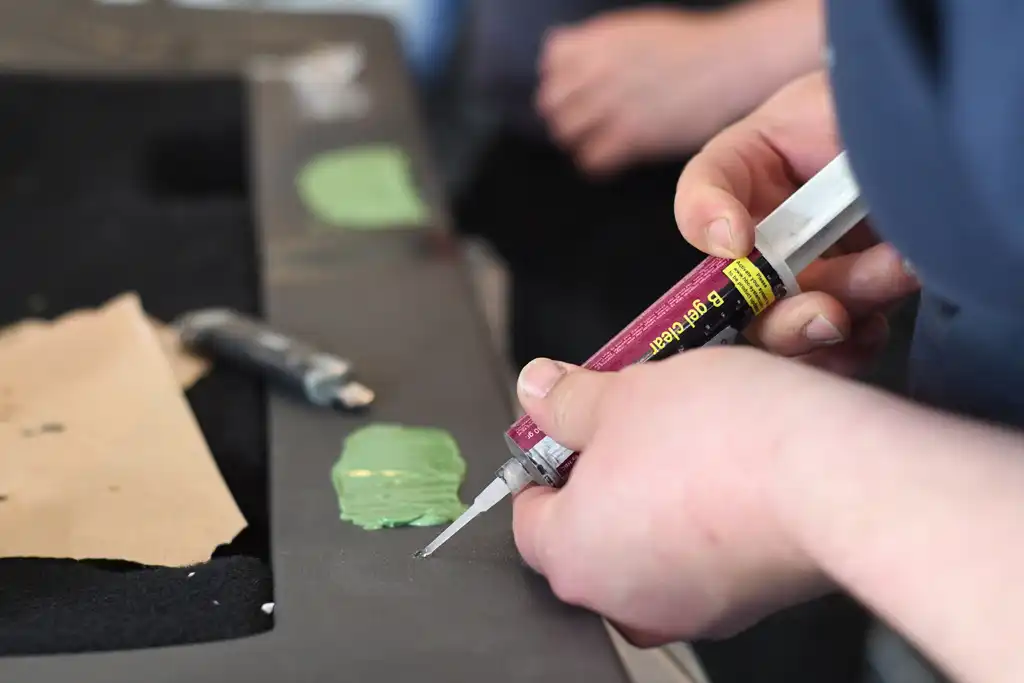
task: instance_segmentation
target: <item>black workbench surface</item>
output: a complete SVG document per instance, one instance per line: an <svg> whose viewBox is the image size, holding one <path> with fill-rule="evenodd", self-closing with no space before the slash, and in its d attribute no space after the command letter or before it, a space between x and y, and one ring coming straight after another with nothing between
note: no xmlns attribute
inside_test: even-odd
<svg viewBox="0 0 1024 683"><path fill-rule="evenodd" d="M451 681L625 681L625 676L598 618L560 605L541 581L522 566L512 545L507 504L491 511L429 560L413 560L412 553L433 537L437 528L366 532L341 522L328 475L345 435L370 419L447 428L455 435L469 464L463 497L470 498L488 482L505 454L500 434L512 416L507 383L494 356L456 245L447 234L447 221L392 32L383 21L336 18L299 19L339 41L360 41L368 54L365 84L382 106L362 121L300 126L288 88L278 81L256 81L249 89L252 184L258 227L260 291L251 293L252 304L278 326L350 357L380 398L371 417L351 418L316 411L274 395L269 400L270 544L276 607L273 630L242 639L145 650L0 659L0 681L50 683L70 679L83 683L246 680L251 682L420 679ZM371 235L315 231L293 195L294 172L312 153L352 143L387 140L405 147L433 213L432 228ZM63 273L45 263L27 291L46 289L51 314L73 305L94 304L112 292L75 282L75 262L65 255ZM118 245L102 242L119 231L102 220L112 202L78 198L82 212L96 221L79 229L94 236L110 260ZM61 60L33 63L23 41L18 54L0 51L0 59L22 71L52 70ZM144 210L123 208L117 218L142 232L149 228ZM175 312L154 284L142 298L162 315ZM242 282L251 272L251 254L238 254L239 273L223 273ZM43 263L46 239L16 240ZM190 288L189 272L177 284L169 277L165 287ZM198 202L216 215L218 199L205 197ZM46 197L39 187L14 189ZM135 12L140 8L108 8L107 12ZM39 208L37 217L60 208ZM155 61L142 70L162 70ZM84 184L69 177L68 188ZM235 26L252 27L252 17ZM8 306L7 319L19 310Z"/></svg>

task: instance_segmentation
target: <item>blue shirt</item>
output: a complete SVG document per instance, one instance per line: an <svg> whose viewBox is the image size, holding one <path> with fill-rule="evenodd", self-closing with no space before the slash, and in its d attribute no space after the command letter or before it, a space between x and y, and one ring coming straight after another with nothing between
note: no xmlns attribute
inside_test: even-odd
<svg viewBox="0 0 1024 683"><path fill-rule="evenodd" d="M1024 108L1024 60L1018 47L1024 36L1024 3L1019 0L830 0L828 27L832 51L832 77L842 140L871 211L874 228L909 259L921 279L924 289L911 357L911 391L921 401L971 415L1024 428Z"/></svg>

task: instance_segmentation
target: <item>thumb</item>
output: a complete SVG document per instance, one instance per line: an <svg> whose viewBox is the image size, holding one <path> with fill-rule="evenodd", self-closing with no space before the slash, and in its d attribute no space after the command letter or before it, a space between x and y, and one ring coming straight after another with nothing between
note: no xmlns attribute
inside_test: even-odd
<svg viewBox="0 0 1024 683"><path fill-rule="evenodd" d="M754 245L755 222L750 212L755 199L754 178L757 174L747 167L747 158L761 162L759 145L741 132L729 131L711 142L686 165L678 181L675 199L675 214L678 226L688 242L705 253L724 258L740 258L749 254Z"/></svg>
<svg viewBox="0 0 1024 683"><path fill-rule="evenodd" d="M517 384L518 397L523 407L541 429L561 444L575 450L582 450L590 440L597 426L600 404L613 378L613 374L597 372L544 358L532 360L521 372Z"/></svg>

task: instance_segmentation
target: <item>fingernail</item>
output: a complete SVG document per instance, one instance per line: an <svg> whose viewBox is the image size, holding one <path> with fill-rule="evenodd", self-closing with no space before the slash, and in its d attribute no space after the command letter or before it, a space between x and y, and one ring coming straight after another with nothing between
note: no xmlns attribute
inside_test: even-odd
<svg viewBox="0 0 1024 683"><path fill-rule="evenodd" d="M708 225L707 234L710 250L716 255L725 257L735 255L735 242L731 224L727 218L717 218Z"/></svg>
<svg viewBox="0 0 1024 683"><path fill-rule="evenodd" d="M807 339L815 343L822 344L835 344L843 341L843 335L841 331L824 316L819 314L812 319L804 328L804 334Z"/></svg>
<svg viewBox="0 0 1024 683"><path fill-rule="evenodd" d="M565 370L557 363L547 358L539 358L532 361L523 368L518 379L518 385L521 392L526 395L535 398L544 398L565 374Z"/></svg>

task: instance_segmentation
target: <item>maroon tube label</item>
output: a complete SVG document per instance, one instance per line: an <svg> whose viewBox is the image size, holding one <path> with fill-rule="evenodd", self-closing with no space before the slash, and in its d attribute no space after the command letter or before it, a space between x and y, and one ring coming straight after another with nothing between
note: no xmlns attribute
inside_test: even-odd
<svg viewBox="0 0 1024 683"><path fill-rule="evenodd" d="M782 278L762 254L756 251L746 258L731 260L712 257L705 260L584 363L584 367L598 371L617 371L634 364L663 359L688 349L733 342L737 336L753 319L786 293ZM507 436L527 457L546 436L528 415L516 421L507 432ZM579 454L564 448L553 464L562 478L568 475ZM552 450L545 446L544 453Z"/></svg>

